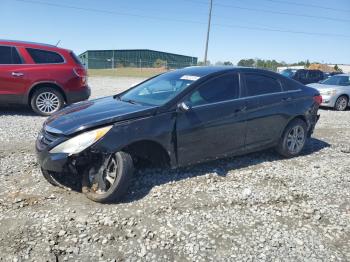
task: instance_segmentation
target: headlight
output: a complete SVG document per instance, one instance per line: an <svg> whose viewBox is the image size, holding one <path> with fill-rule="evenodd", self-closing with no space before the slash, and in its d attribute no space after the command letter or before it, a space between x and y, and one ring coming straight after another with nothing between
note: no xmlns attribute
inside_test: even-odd
<svg viewBox="0 0 350 262"><path fill-rule="evenodd" d="M319 93L322 95L327 95L332 96L330 95L335 95L337 91L334 89L330 89L332 90L328 90L322 91Z"/></svg>
<svg viewBox="0 0 350 262"><path fill-rule="evenodd" d="M112 127L113 126L109 126L105 127L86 132L76 136L62 143L50 150L50 153L67 153L71 155L79 153L96 142L104 136Z"/></svg>

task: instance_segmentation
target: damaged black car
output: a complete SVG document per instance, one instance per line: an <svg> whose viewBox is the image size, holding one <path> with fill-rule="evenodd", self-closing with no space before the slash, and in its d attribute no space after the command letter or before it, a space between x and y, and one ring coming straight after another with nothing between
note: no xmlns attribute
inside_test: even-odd
<svg viewBox="0 0 350 262"><path fill-rule="evenodd" d="M74 180L79 182L77 186L89 199L99 202L119 201L127 189L135 167L141 161L174 168L193 164L224 157L243 154L273 147L284 157L293 157L299 155L303 148L307 139L312 133L319 117L317 112L322 99L318 91L278 74L260 69L233 67L190 67L155 76L117 95L79 103L69 106L53 115L45 122L36 142L37 157L44 176L52 185L63 186L65 181Z"/></svg>

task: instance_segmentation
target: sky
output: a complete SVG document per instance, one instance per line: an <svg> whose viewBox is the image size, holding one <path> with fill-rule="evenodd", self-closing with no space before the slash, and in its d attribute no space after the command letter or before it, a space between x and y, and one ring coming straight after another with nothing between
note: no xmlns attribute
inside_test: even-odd
<svg viewBox="0 0 350 262"><path fill-rule="evenodd" d="M0 39L11 39L55 44L60 41L59 46L70 49L79 54L87 50L98 49L150 49L199 57L203 61L208 20L209 0L70 0L0 0ZM236 64L240 59L249 58L272 59L289 63L306 60L337 64L350 64L350 0L213 0L213 13L208 55L208 59L213 63L220 61L230 61Z"/></svg>

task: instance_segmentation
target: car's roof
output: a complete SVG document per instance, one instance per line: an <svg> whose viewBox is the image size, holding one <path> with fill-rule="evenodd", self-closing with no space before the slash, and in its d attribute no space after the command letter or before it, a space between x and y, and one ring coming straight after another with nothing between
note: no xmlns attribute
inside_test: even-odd
<svg viewBox="0 0 350 262"><path fill-rule="evenodd" d="M57 47L57 46L49 44L41 43L26 41L12 40L8 40L0 39L0 44L3 45L11 45L20 46L36 48L54 48L62 49L66 50L63 48Z"/></svg>
<svg viewBox="0 0 350 262"><path fill-rule="evenodd" d="M183 74L194 75L201 77L212 74L222 72L234 71L241 70L246 71L263 72L267 72L272 73L274 72L262 69L246 67L230 66L191 66L193 67L188 67L181 69L175 71Z"/></svg>

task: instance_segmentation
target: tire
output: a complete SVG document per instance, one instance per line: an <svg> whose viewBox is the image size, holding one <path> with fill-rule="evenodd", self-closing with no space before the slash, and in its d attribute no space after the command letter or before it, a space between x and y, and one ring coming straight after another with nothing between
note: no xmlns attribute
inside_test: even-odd
<svg viewBox="0 0 350 262"><path fill-rule="evenodd" d="M349 99L345 96L343 95L339 97L338 98L335 103L334 109L338 111L345 111L348 105L349 101Z"/></svg>
<svg viewBox="0 0 350 262"><path fill-rule="evenodd" d="M51 185L63 188L67 188L60 182L59 175L55 173L52 173L48 171L42 169L41 171L42 171L43 176Z"/></svg>
<svg viewBox="0 0 350 262"><path fill-rule="evenodd" d="M277 147L276 146L276 151L283 156L289 158L294 157L300 154L300 153L303 149L307 138L307 126L305 122L303 120L299 119L293 119L287 126L284 131Z"/></svg>
<svg viewBox="0 0 350 262"><path fill-rule="evenodd" d="M100 192L96 192L90 188L89 190L83 190L83 192L86 196L89 199L96 202L103 203L117 202L126 192L134 172L134 167L132 157L128 153L122 152L118 152L111 156L111 161L115 161L117 166L115 179L108 189L108 190L102 193ZM105 168L108 169L109 167Z"/></svg>
<svg viewBox="0 0 350 262"><path fill-rule="evenodd" d="M48 116L56 112L61 109L64 105L64 99L61 93L53 88L48 87L44 87L35 91L31 98L30 104L33 111L38 114L44 116Z"/></svg>

